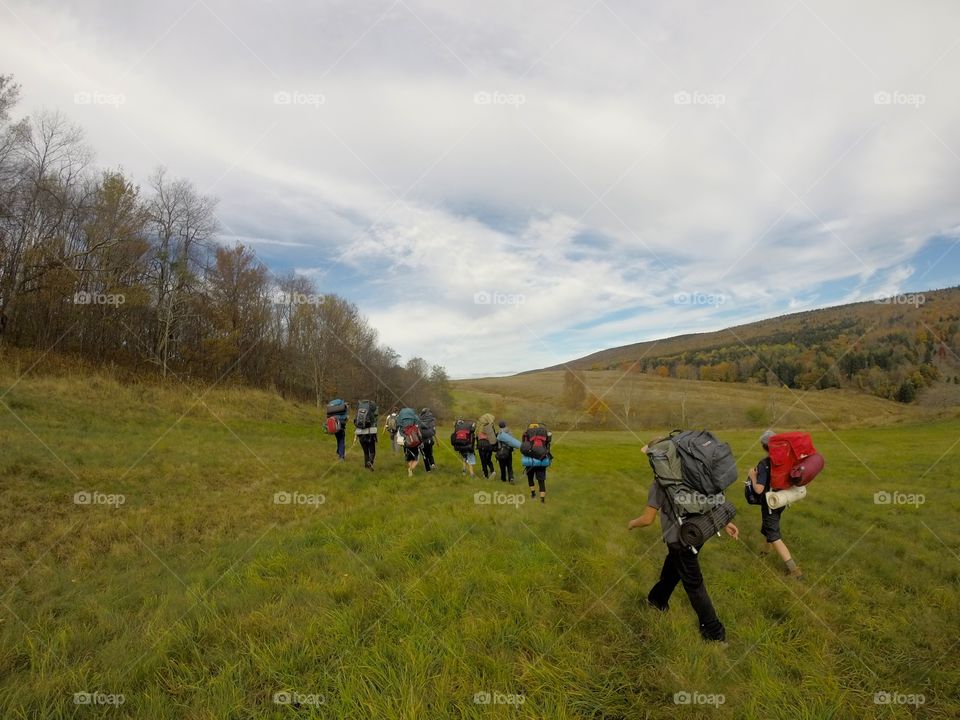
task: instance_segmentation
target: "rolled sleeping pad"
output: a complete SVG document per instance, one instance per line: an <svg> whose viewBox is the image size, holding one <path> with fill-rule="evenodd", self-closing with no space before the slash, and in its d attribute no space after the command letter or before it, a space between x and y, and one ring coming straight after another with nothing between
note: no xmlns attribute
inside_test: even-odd
<svg viewBox="0 0 960 720"><path fill-rule="evenodd" d="M785 507L806 497L807 491L805 486L798 486L787 490L773 491L768 492L766 496L768 506L773 510Z"/></svg>
<svg viewBox="0 0 960 720"><path fill-rule="evenodd" d="M736 508L728 500L702 514L690 516L684 519L680 527L680 541L686 545L696 547L703 545L708 539L722 530L736 515Z"/></svg>

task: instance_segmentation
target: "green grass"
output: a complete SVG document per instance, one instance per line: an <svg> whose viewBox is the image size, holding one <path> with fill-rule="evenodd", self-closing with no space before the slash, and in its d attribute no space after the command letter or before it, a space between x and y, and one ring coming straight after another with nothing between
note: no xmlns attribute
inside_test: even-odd
<svg viewBox="0 0 960 720"><path fill-rule="evenodd" d="M148 718L871 718L960 717L960 644L959 420L832 432L812 427L828 468L784 519L785 538L807 574L805 583L788 582L775 561L757 558L759 513L736 496L742 540L712 540L702 553L705 577L730 639L725 647L703 644L681 589L664 615L643 607L664 555L656 528L626 532L626 522L643 510L650 475L629 432L557 432L546 504L477 505L473 494L480 490L523 493L524 487L462 477L448 448L438 449L439 473L407 479L400 460L381 444L376 473L363 472L357 446L342 465L333 462L333 439L321 435L315 410L252 391L214 390L192 409L195 389L121 385L103 377L23 379L3 396L0 408L0 571L0 716L7 718L139 717ZM754 431L727 431L743 472L758 458ZM73 504L74 493L82 490L125 495L119 508ZM117 708L75 705L75 692L122 694L126 702ZM873 504L880 490L924 493L920 507ZM874 705L875 692L923 693L920 707ZM674 705L675 692L724 695L718 708ZM276 505L277 491L324 495L323 505ZM474 704L475 693L523 694L523 706ZM323 705L277 705L275 692L323 696Z"/></svg>

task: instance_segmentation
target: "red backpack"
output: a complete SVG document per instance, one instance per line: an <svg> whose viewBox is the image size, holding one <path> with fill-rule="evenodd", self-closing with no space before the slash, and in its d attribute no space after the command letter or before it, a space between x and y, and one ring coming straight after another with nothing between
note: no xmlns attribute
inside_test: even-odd
<svg viewBox="0 0 960 720"><path fill-rule="evenodd" d="M814 448L810 434L805 432L787 432L772 436L768 442L771 470L770 489L775 490L783 490L810 483L824 467L824 459Z"/></svg>
<svg viewBox="0 0 960 720"><path fill-rule="evenodd" d="M331 416L326 418L325 425L324 424L325 431L329 434L335 434L340 431L341 427L341 423L340 418L335 416Z"/></svg>
<svg viewBox="0 0 960 720"><path fill-rule="evenodd" d="M414 423L403 428L402 431L404 443L404 447L410 449L416 449L422 444L422 436L418 425Z"/></svg>

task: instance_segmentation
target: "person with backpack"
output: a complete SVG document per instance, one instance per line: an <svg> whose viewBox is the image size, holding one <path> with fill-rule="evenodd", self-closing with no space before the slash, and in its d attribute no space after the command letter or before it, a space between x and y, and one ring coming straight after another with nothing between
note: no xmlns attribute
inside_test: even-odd
<svg viewBox="0 0 960 720"><path fill-rule="evenodd" d="M771 481L771 464L769 440L777 434L772 430L766 430L759 439L766 456L748 473L747 501L753 504L759 504L761 509L761 532L766 541L760 552L765 555L775 550L783 562L788 575L798 580L804 579L802 572L782 538L781 531L781 517L786 507L772 508L768 505L767 499Z"/></svg>
<svg viewBox="0 0 960 720"><path fill-rule="evenodd" d="M337 444L337 454L340 462L345 461L345 433L348 420L349 409L347 403L341 399L337 398L329 402L326 407L326 419L324 427L326 432L335 436Z"/></svg>
<svg viewBox="0 0 960 720"><path fill-rule="evenodd" d="M497 446L497 433L494 415L486 413L477 420L476 426L477 450L480 457L482 472L486 480L494 476L495 470L493 462L493 455Z"/></svg>
<svg viewBox="0 0 960 720"><path fill-rule="evenodd" d="M510 434L505 421L501 420L498 424L499 429L497 437L498 443L496 453L496 457L498 462L501 480L510 484L514 484L514 474L512 462L513 450L513 446L508 443L505 438L501 440L501 435L510 436Z"/></svg>
<svg viewBox="0 0 960 720"><path fill-rule="evenodd" d="M373 472L376 452L377 435L378 431L377 424L377 406L375 402L368 400L360 400L357 407L357 411L354 419L355 429L355 435L360 444L364 454L364 467Z"/></svg>
<svg viewBox="0 0 960 720"><path fill-rule="evenodd" d="M545 486L547 469L552 463L553 456L551 450L552 434L542 422L533 422L528 425L518 446L521 453L521 465L526 469L528 484L532 498L536 498L535 480L539 487L539 495L541 503L545 503L546 490ZM507 438L512 439L507 433ZM502 431L501 436L506 435Z"/></svg>
<svg viewBox="0 0 960 720"><path fill-rule="evenodd" d="M430 409L425 407L420 410L420 431L422 439L422 448L421 452L424 462L425 471L429 472L437 466L434 457L434 448L436 437L436 418Z"/></svg>
<svg viewBox="0 0 960 720"><path fill-rule="evenodd" d="M701 637L709 641L724 641L726 637L725 629L716 612L708 593L699 563L701 544L692 546L682 542L684 515L680 508L688 499L692 503L715 498L717 493L705 493L712 488L694 489L684 483L689 481L680 470L678 452L675 447L662 450L664 444L672 442L671 438L662 438L644 446L641 450L648 457L655 476L647 495L647 505L642 515L628 522L628 530L651 526L659 513L662 537L668 551L657 582L647 596L647 604L663 613L669 609L669 600L678 583L682 583L689 600L698 618ZM733 539L739 538L739 530L731 520L714 529L722 529ZM733 465L733 481L737 477L731 455L728 462ZM718 485L725 483L729 478L718 480ZM714 507L713 503L704 503L705 508ZM729 446L723 443L728 455Z"/></svg>
<svg viewBox="0 0 960 720"><path fill-rule="evenodd" d="M419 455L423 441L420 429L420 418L412 408L403 408L397 413L398 438L401 438L408 470L408 477L412 477L414 471L419 463Z"/></svg>
<svg viewBox="0 0 960 720"><path fill-rule="evenodd" d="M397 413L394 407L385 419L384 431L389 438L391 449L394 454L398 451L398 446L396 438L398 431L396 417L397 419Z"/></svg>
<svg viewBox="0 0 960 720"><path fill-rule="evenodd" d="M465 475L469 471L470 478L474 478L474 468L476 461L474 452L476 427L474 423L458 418L455 423L453 431L450 439L452 448L460 455L462 463L462 474Z"/></svg>

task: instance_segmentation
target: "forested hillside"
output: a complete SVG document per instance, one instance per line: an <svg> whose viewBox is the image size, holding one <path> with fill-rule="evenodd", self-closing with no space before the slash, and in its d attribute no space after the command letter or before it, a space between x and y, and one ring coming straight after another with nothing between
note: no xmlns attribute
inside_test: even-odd
<svg viewBox="0 0 960 720"><path fill-rule="evenodd" d="M605 350L549 369L598 370L611 369L684 379L783 385L796 389L850 388L901 402L913 402L921 391L938 383L960 384L960 288L951 288L787 315L716 332L681 336Z"/></svg>

